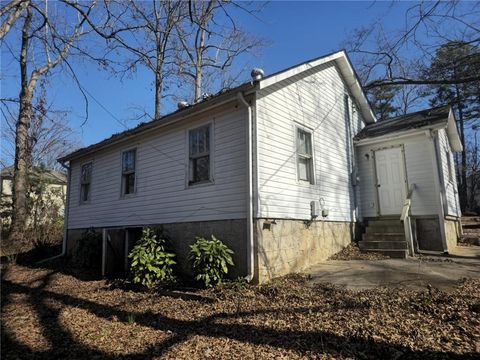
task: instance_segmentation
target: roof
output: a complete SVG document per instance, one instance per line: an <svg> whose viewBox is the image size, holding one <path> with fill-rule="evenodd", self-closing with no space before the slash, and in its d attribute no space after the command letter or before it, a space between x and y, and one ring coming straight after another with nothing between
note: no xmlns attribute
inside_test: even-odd
<svg viewBox="0 0 480 360"><path fill-rule="evenodd" d="M41 175L52 184L67 184L67 175L65 172L56 170L55 169L38 167L34 167L34 175ZM14 173L14 166L9 166L2 169L0 173L1 178L9 179L13 179Z"/></svg>
<svg viewBox="0 0 480 360"><path fill-rule="evenodd" d="M239 92L247 92L265 88L292 76L299 74L312 68L334 60L351 90L353 95L359 104L361 111L366 123L374 123L376 120L366 97L363 91L358 77L345 51L341 50L313 59L301 63L264 77L260 81L254 82L250 81L236 87L218 93L189 106L175 111L152 121L140 124L134 128L115 134L108 138L95 144L77 150L57 160L62 163L82 156L103 148L117 143L127 138L149 130L167 125L182 119L192 114L196 114L222 103L233 100Z"/></svg>
<svg viewBox="0 0 480 360"><path fill-rule="evenodd" d="M394 135L403 132L414 130L425 130L435 128L446 128L450 143L454 151L461 151L461 144L456 127L453 114L450 105L425 109L404 115L391 118L368 125L361 130L355 137L355 140L358 141L366 139L377 138L388 135Z"/></svg>
<svg viewBox="0 0 480 360"><path fill-rule="evenodd" d="M128 129L122 132L114 134L108 138L91 145L77 150L58 159L58 161L62 163L100 149L107 146L114 144L128 137L133 136L148 130L158 127L164 126L196 112L202 112L206 109L235 97L238 92L245 91L255 88L253 82L248 82L233 88L222 91L184 108L180 108L173 112L159 118L147 122L141 123L132 129Z"/></svg>

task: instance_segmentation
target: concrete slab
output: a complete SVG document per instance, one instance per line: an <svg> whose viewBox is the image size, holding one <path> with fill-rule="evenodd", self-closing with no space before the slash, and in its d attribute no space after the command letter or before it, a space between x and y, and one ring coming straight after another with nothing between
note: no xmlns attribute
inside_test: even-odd
<svg viewBox="0 0 480 360"><path fill-rule="evenodd" d="M319 263L307 271L312 277L313 283L329 283L355 290L360 290L381 287L424 289L429 285L436 288L447 291L451 290L464 278L471 278L480 279L480 258L429 257L420 259L416 258L377 260L356 260L344 261L332 260Z"/></svg>

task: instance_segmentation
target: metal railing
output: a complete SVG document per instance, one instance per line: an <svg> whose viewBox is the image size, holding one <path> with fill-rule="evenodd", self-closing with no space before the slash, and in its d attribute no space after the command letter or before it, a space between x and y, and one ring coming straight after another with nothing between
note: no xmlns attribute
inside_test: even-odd
<svg viewBox="0 0 480 360"><path fill-rule="evenodd" d="M404 230L409 250L409 255L413 257L415 253L415 249L412 229L411 224L410 209L411 211L411 201L414 189L415 189L415 184L411 184L408 191L406 198L404 202L400 219L404 225Z"/></svg>

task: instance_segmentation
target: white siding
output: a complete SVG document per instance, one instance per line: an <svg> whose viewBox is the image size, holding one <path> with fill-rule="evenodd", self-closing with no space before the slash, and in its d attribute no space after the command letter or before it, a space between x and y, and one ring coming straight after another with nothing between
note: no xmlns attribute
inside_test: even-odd
<svg viewBox="0 0 480 360"><path fill-rule="evenodd" d="M336 67L329 63L288 79L257 92L256 112L258 171L258 189L259 197L255 217L297 219L310 219L310 201L315 200L320 201L324 208L329 210L328 221L354 221L354 203L353 188L351 181L351 165L348 160L353 160L351 137L364 126L357 110L352 115L352 129L348 135L344 110L344 96L346 88ZM312 130L313 136L314 170L315 184L298 183L297 179L296 156L296 125Z"/></svg>
<svg viewBox="0 0 480 360"><path fill-rule="evenodd" d="M441 166L443 174L444 183L446 198L447 205L446 206L446 215L456 216L461 216L461 212L459 204L458 190L454 164L455 164L452 150L451 149L446 131L443 129L438 132L439 145L439 149L441 162ZM450 157L450 162L452 166L452 173L453 177L452 181L449 181L449 174L448 167L447 152Z"/></svg>
<svg viewBox="0 0 480 360"><path fill-rule="evenodd" d="M76 228L151 224L246 218L246 112L231 105L198 118L166 127L148 135L134 137L118 146L99 151L90 157L72 161L71 190L68 224L69 229ZM209 122L213 122L214 149L211 153L214 160L214 184L186 187L187 165L187 129ZM136 181L136 194L121 199L121 155L123 151L133 147L137 148ZM80 173L81 163L93 160L90 203L79 205Z"/></svg>
<svg viewBox="0 0 480 360"><path fill-rule="evenodd" d="M424 135L417 135L411 137L369 145L357 146L356 153L359 169L361 201L361 212L363 217L377 217L377 213L376 182L374 168L375 165L372 156L372 151L382 148L394 146L403 145L405 152L406 169L408 185L414 183L416 186L412 199L412 206L411 211L412 215L434 215L438 214L438 199L434 187L434 176L432 158L432 142Z"/></svg>

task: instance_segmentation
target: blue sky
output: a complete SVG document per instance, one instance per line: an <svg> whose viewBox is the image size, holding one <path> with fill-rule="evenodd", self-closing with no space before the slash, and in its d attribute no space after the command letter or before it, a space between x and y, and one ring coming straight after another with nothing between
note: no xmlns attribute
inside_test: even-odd
<svg viewBox="0 0 480 360"><path fill-rule="evenodd" d="M268 40L270 45L262 50L258 58L251 60L252 65L262 67L268 74L341 48L342 43L353 29L381 18L386 27L392 29L398 28L403 20L404 10L413 4L408 2L395 3L366 1L344 2L306 2L274 1L269 3L260 15L261 21L249 16L242 15L239 19L239 23L250 32ZM55 108L68 110L68 118L82 145L89 145L108 137L113 133L125 130L125 125L132 128L137 122L131 120L136 108L140 107L152 112L154 99L151 74L140 70L130 77L121 81L110 73L99 69L96 65L83 61L71 60L82 85L94 98L89 98L89 120L81 127L84 118L85 106L81 94L71 78L58 70L54 72L49 85L48 97L54 104ZM18 68L6 51L2 47L2 81L1 85L2 97L10 97L17 96L19 89ZM174 109L174 104L164 103L165 113ZM249 70L243 78L248 79Z"/></svg>

